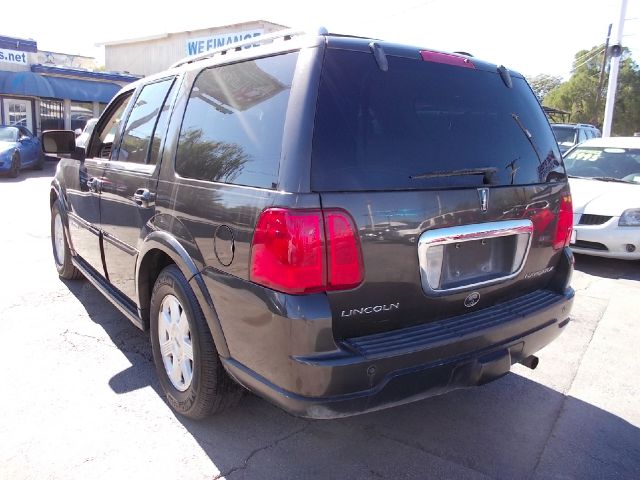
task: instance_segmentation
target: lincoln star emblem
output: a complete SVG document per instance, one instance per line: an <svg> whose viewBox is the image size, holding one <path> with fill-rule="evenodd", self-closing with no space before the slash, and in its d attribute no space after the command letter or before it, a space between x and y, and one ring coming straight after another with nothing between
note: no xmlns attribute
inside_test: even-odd
<svg viewBox="0 0 640 480"><path fill-rule="evenodd" d="M488 208L489 194L489 189L485 188L479 188L478 191L480 202L481 211L486 212Z"/></svg>
<svg viewBox="0 0 640 480"><path fill-rule="evenodd" d="M472 293L468 295L465 299L464 303L465 307L469 308L474 306L479 302L480 298L480 294L477 292L472 292Z"/></svg>

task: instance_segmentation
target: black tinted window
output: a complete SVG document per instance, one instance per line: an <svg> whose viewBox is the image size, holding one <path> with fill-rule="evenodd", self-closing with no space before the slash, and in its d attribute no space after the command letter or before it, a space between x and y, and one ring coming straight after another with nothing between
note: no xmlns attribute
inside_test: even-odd
<svg viewBox="0 0 640 480"><path fill-rule="evenodd" d="M276 187L284 122L297 53L283 55L207 69L200 73L194 84L182 123L176 160L176 170L181 176L210 181L214 181L269 188Z"/></svg>
<svg viewBox="0 0 640 480"><path fill-rule="evenodd" d="M498 73L388 56L389 68L386 72L380 70L372 54L328 49L325 58L319 94L314 134L312 164L312 185L315 190L370 190L436 188L478 186L484 182L499 185L539 183L565 177L557 145L540 106L524 80L512 76L513 88L507 88ZM486 168L496 169L488 179L482 175L440 176L427 174Z"/></svg>
<svg viewBox="0 0 640 480"><path fill-rule="evenodd" d="M143 88L137 98L129 116L125 128L117 159L123 161L138 163L146 163L150 143L156 123L169 89L173 82L173 78L147 85Z"/></svg>

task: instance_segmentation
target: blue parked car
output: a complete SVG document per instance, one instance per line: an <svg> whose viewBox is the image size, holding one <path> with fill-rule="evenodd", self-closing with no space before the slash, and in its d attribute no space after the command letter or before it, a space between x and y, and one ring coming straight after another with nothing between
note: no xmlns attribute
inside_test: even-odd
<svg viewBox="0 0 640 480"><path fill-rule="evenodd" d="M0 126L0 174L8 175L13 178L17 177L21 169L29 167L39 170L43 168L44 158L40 140L31 133L27 128L20 126Z"/></svg>

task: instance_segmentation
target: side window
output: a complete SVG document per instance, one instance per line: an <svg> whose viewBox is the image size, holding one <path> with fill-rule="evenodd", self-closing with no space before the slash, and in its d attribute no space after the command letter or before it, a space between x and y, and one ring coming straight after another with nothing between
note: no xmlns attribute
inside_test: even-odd
<svg viewBox="0 0 640 480"><path fill-rule="evenodd" d="M124 131L121 143L116 160L142 164L146 163L152 136L169 90L175 79L171 78L143 86L130 113ZM157 153L154 162L157 158Z"/></svg>
<svg viewBox="0 0 640 480"><path fill-rule="evenodd" d="M25 127L19 126L21 127L18 127L20 133L19 134L20 139L24 139L33 137L33 134Z"/></svg>
<svg viewBox="0 0 640 480"><path fill-rule="evenodd" d="M282 136L290 90L297 59L297 52L206 69L199 74L194 83L182 123L176 157L176 172L182 176L196 179L267 188L276 188L282 144Z"/></svg>
<svg viewBox="0 0 640 480"><path fill-rule="evenodd" d="M161 153L160 148L165 137L170 117L171 107L178 91L177 82L174 82L170 88L163 105L153 133L148 163L151 164L156 164Z"/></svg>
<svg viewBox="0 0 640 480"><path fill-rule="evenodd" d="M579 132L578 139L578 143L580 143L586 140L585 130L581 128L577 131Z"/></svg>
<svg viewBox="0 0 640 480"><path fill-rule="evenodd" d="M105 121L101 123L100 128L91 145L88 152L90 157L97 157L109 159L111 158L112 149L115 138L118 132L121 120L133 92L127 92L115 101L114 105Z"/></svg>

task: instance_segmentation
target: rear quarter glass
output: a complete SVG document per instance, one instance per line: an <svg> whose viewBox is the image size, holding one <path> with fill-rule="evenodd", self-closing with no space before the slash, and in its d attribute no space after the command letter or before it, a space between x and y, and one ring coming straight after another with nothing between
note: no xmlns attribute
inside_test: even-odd
<svg viewBox="0 0 640 480"><path fill-rule="evenodd" d="M326 53L319 91L314 133L312 161L312 188L316 191L396 190L464 187L535 184L566 179L556 141L545 117L530 88L521 77L513 75L513 88L508 88L498 73L392 56L388 56L389 71L380 70L372 54L352 51L329 49ZM472 175L429 178L411 178L424 173L484 168L496 168L489 181L481 175Z"/></svg>
<svg viewBox="0 0 640 480"><path fill-rule="evenodd" d="M284 126L293 76L298 56L297 52L288 53L207 68L198 74L191 91L181 128L175 164L177 173L186 178L273 189L277 184Z"/></svg>

